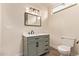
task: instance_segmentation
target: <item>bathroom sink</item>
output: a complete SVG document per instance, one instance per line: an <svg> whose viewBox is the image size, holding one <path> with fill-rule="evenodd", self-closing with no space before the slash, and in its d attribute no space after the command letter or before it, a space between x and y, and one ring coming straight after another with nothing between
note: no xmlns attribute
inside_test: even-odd
<svg viewBox="0 0 79 59"><path fill-rule="evenodd" d="M23 36L28 37L36 36L45 35L50 35L48 33L38 34L31 34L23 33Z"/></svg>

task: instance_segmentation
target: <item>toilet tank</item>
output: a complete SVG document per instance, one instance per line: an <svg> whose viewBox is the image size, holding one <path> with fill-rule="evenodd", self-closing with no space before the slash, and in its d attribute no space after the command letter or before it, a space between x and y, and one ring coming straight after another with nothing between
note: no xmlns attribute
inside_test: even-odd
<svg viewBox="0 0 79 59"><path fill-rule="evenodd" d="M74 46L75 38L75 37L66 36L62 36L61 39L62 45L64 45L72 47Z"/></svg>

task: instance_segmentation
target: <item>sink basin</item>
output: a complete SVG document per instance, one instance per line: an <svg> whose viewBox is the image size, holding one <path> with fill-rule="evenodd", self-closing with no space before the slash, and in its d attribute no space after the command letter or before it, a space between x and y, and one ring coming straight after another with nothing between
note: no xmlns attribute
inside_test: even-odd
<svg viewBox="0 0 79 59"><path fill-rule="evenodd" d="M28 37L36 36L45 35L50 35L48 33L38 34L31 34L23 33L23 36Z"/></svg>

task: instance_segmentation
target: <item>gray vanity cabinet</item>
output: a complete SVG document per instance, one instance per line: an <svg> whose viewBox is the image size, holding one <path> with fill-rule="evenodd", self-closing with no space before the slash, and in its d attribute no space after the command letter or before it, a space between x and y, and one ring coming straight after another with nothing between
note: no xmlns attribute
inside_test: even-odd
<svg viewBox="0 0 79 59"><path fill-rule="evenodd" d="M24 37L24 55L27 56L35 56L43 54L49 51L49 35L41 35L39 36L28 37Z"/></svg>

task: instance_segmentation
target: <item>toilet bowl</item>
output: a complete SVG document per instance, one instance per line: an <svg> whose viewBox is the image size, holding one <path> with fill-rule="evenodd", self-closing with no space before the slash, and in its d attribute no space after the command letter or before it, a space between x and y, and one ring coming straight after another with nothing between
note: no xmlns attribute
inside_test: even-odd
<svg viewBox="0 0 79 59"><path fill-rule="evenodd" d="M71 48L74 47L75 37L65 36L63 36L59 39L61 39L61 46L60 44L57 48L60 54L60 55L65 56L67 56L71 55Z"/></svg>
<svg viewBox="0 0 79 59"><path fill-rule="evenodd" d="M61 56L69 56L70 55L71 47L64 45L60 45L59 47L58 45L58 50Z"/></svg>

